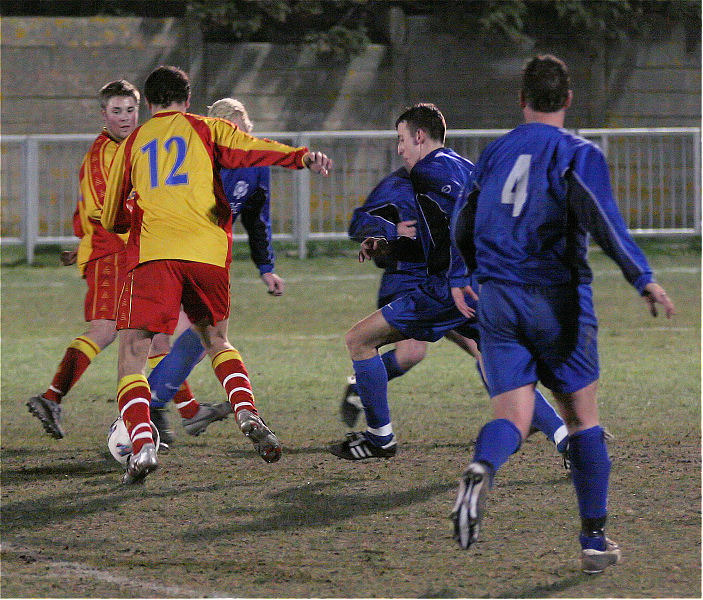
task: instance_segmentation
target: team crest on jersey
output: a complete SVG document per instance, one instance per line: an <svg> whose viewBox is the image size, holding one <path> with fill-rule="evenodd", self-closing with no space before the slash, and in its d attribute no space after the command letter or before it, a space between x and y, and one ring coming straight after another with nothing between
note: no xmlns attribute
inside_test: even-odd
<svg viewBox="0 0 703 600"><path fill-rule="evenodd" d="M249 184L243 180L239 180L235 185L232 194L232 198L239 199L245 197L247 193L249 188Z"/></svg>
<svg viewBox="0 0 703 600"><path fill-rule="evenodd" d="M451 191L451 185L446 185L441 188L441 192L447 194L449 194Z"/></svg>

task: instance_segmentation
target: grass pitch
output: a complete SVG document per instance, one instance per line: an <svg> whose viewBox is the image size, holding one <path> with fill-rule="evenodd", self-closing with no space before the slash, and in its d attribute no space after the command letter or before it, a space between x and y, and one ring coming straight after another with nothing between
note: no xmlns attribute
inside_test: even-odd
<svg viewBox="0 0 703 600"><path fill-rule="evenodd" d="M28 397L44 391L70 339L81 333L84 284L73 268L59 268L56 253L39 255L41 266L30 268L13 262L12 252L2 251L2 388L0 397L2 445L2 597L701 597L700 246L688 242L647 244L649 259L679 310L674 320L654 319L611 262L598 251L593 252L602 372L600 399L602 421L616 437L609 447L613 462L608 533L623 547L623 563L596 577L579 572L576 498L554 450L539 434L530 438L499 474L490 494L480 542L463 552L451 538L450 514L459 475L471 457L474 436L490 415L488 399L467 356L445 340L432 345L424 362L388 386L393 420L399 443L399 455L388 461L349 463L326 453L326 444L345 434L336 411L350 366L343 341L344 331L374 308L378 270L355 262L353 246L339 245L336 252L319 251L306 262L280 256L277 270L289 283L283 298L268 297L250 262L242 257L232 265L233 308L229 336L249 368L260 411L284 442L284 457L274 465L264 463L230 420L214 424L199 438L188 437L176 421L177 442L143 486L121 487L119 465L106 454L106 430L116 415L116 343L99 356L64 401L65 440L51 440L24 406ZM189 380L200 401L220 402L224 395L207 363L196 368Z"/></svg>

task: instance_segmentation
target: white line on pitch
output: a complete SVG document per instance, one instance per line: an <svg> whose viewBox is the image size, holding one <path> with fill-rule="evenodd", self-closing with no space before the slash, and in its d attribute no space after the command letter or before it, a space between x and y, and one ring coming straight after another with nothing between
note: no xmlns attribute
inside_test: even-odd
<svg viewBox="0 0 703 600"><path fill-rule="evenodd" d="M148 591L166 597L184 596L193 598L202 596L205 590L195 590L174 586L168 586L118 575L96 568L77 563L64 561L56 561L41 557L36 551L29 548L20 548L6 542L2 542L0 549L4 551L30 553L34 554L38 562L46 563L54 567L52 576L57 578L66 579L72 575L85 578L137 589L141 591ZM224 592L212 593L208 591L207 596L226 598L232 595Z"/></svg>

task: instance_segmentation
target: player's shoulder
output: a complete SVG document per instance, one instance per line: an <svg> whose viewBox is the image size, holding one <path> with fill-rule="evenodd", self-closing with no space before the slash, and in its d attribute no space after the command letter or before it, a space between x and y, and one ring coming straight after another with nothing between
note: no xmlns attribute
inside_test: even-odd
<svg viewBox="0 0 703 600"><path fill-rule="evenodd" d="M442 177L455 172L469 173L473 172L474 164L468 159L462 156L452 149L447 147L442 147L433 151L417 162L412 171L412 175L413 179L420 178L426 178L431 179L436 176Z"/></svg>
<svg viewBox="0 0 703 600"><path fill-rule="evenodd" d="M410 176L405 168L401 167L388 175L381 180L376 187L379 188L383 188L412 187Z"/></svg>
<svg viewBox="0 0 703 600"><path fill-rule="evenodd" d="M409 174L405 168L402 167L383 178L373 189L367 198L366 204L382 201L390 201L394 202L405 196L412 198L413 194L412 182Z"/></svg>
<svg viewBox="0 0 703 600"><path fill-rule="evenodd" d="M119 142L110 136L107 130L104 128L96 137L91 145L90 152L98 150L114 145L116 148Z"/></svg>

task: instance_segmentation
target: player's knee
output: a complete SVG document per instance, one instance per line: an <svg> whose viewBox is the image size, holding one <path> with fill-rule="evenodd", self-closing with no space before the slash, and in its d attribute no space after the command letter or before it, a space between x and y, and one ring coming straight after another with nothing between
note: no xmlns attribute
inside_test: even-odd
<svg viewBox="0 0 703 600"><path fill-rule="evenodd" d="M91 321L86 335L97 344L102 350L111 344L117 338L117 332L115 324L115 321L103 319Z"/></svg>
<svg viewBox="0 0 703 600"><path fill-rule="evenodd" d="M427 345L425 342L413 341L414 343L410 344L403 348L402 352L396 351L396 358L401 367L407 370L418 364L425 358L427 350Z"/></svg>

